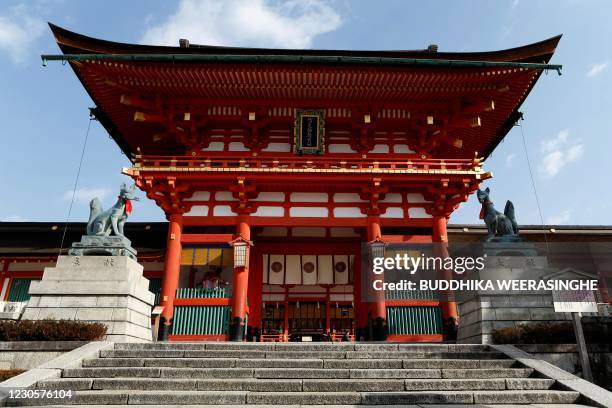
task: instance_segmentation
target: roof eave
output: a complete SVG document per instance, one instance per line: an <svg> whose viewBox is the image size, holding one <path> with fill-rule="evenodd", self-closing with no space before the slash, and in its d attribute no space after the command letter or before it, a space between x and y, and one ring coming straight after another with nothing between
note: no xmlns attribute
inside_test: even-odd
<svg viewBox="0 0 612 408"><path fill-rule="evenodd" d="M411 58L503 61L547 63L552 56L561 37L560 35L538 42L518 47L495 51L458 53L452 52L431 52L427 50L374 50L366 51L344 50L281 49L234 47L199 45L192 47L157 46L123 43L99 39L73 32L49 22L49 25L62 52L68 54L74 54L78 53L87 54L95 53L102 54L217 54L268 55L347 56Z"/></svg>

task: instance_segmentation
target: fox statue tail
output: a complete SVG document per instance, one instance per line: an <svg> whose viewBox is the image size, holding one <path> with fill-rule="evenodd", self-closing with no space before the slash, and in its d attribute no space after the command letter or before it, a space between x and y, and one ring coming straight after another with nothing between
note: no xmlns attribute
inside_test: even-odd
<svg viewBox="0 0 612 408"><path fill-rule="evenodd" d="M102 205L100 201L97 197L90 201L90 214L89 219L87 225L87 234L89 235L93 235L93 225L95 220L99 214L103 212Z"/></svg>
<svg viewBox="0 0 612 408"><path fill-rule="evenodd" d="M509 200L508 200L505 206L504 213L504 214L510 221L512 225L513 231L515 235L518 235L519 231L518 225L515 218L515 211L513 203Z"/></svg>

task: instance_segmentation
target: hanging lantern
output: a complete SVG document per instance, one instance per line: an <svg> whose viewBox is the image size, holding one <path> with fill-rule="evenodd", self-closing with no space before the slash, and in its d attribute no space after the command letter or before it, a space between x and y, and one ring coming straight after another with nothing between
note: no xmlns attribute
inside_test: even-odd
<svg viewBox="0 0 612 408"><path fill-rule="evenodd" d="M230 242L230 244L233 248L234 268L247 267L249 259L248 258L249 253L248 248L251 244L250 242L246 240L241 236Z"/></svg>
<svg viewBox="0 0 612 408"><path fill-rule="evenodd" d="M247 243L243 241L238 241L233 244L234 250L234 267L245 267L247 264Z"/></svg>
<svg viewBox="0 0 612 408"><path fill-rule="evenodd" d="M320 304L321 303L317 302L317 309L320 309Z"/></svg>
<svg viewBox="0 0 612 408"><path fill-rule="evenodd" d="M384 258L385 254L385 250L386 244L385 242L379 239L377 239L369 243L372 259L377 258Z"/></svg>
<svg viewBox="0 0 612 408"><path fill-rule="evenodd" d="M298 300L296 303L296 308L300 309L298 308L300 308L300 304Z"/></svg>

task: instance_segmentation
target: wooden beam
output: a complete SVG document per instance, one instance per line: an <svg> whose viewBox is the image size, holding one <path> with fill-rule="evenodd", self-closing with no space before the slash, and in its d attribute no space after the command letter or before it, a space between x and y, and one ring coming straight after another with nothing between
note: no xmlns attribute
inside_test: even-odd
<svg viewBox="0 0 612 408"><path fill-rule="evenodd" d="M478 114L484 112L492 112L495 108L495 100L481 100L467 104L461 108L461 114Z"/></svg>
<svg viewBox="0 0 612 408"><path fill-rule="evenodd" d="M122 94L120 97L120 103L127 106L132 106L137 108L146 110L149 109L154 109L155 107L154 103L145 99L130 95Z"/></svg>
<svg viewBox="0 0 612 408"><path fill-rule="evenodd" d="M481 127L481 120L480 116L470 116L472 117L464 116L460 116L452 119L449 123L449 128L466 128Z"/></svg>
<svg viewBox="0 0 612 408"><path fill-rule="evenodd" d="M144 112L140 111L136 111L134 114L133 120L136 122L142 122L161 123L165 123L167 119L162 116L162 115Z"/></svg>

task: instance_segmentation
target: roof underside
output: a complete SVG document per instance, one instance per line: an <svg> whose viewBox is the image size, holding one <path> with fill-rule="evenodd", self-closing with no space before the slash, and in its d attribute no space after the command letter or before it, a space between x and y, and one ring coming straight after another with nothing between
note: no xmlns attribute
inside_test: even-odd
<svg viewBox="0 0 612 408"><path fill-rule="evenodd" d="M69 62L97 106L97 116L125 153L132 153L138 146L147 154L183 154L181 146L170 138L153 144L154 135L159 132L159 125L134 122L135 109L120 103L123 94L155 99L174 108L181 106L274 106L323 108L329 107L406 108L412 112L422 106L446 111L459 100L491 99L495 101L495 110L480 114L482 127L452 129L450 136L463 140L463 148L443 147L439 154L449 158L472 158L475 151L487 156L503 138L517 119L519 108L543 70L519 66L490 66L474 67L439 65L424 66L400 63L413 59L433 61L479 61L517 63L548 63L561 36L522 47L502 51L471 53L449 53L422 51L285 50L200 46L180 47L165 47L124 44L90 38L50 25L63 54L141 55L153 57L147 61L81 59ZM170 54L187 57L179 61L161 61L155 57ZM209 60L190 60L188 56L208 56ZM349 58L342 63L321 57ZM296 57L305 58L297 63Z"/></svg>

